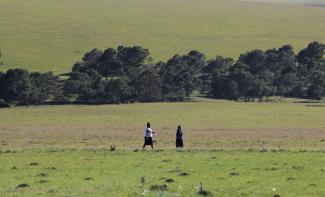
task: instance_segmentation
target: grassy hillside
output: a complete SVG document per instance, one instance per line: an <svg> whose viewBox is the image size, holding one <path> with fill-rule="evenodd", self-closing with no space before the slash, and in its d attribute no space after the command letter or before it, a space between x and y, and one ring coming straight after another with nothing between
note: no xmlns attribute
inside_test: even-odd
<svg viewBox="0 0 325 197"><path fill-rule="evenodd" d="M32 70L44 71L52 70L58 73L69 70L73 62L80 59L84 52L92 48L116 47L118 45L141 45L150 49L155 60L165 59L176 53L184 53L193 48L198 49L211 57L217 54L235 57L239 54L248 50L258 48L265 49L280 46L287 43L293 44L297 50L303 47L309 42L315 40L325 42L325 14L324 8L299 5L271 4L260 4L237 1L219 0L130 0L121 1L117 0L75 0L71 1L61 0L31 0L27 1L17 0L0 0L0 48L3 54L3 61L10 66L1 66L1 70L19 66Z"/></svg>

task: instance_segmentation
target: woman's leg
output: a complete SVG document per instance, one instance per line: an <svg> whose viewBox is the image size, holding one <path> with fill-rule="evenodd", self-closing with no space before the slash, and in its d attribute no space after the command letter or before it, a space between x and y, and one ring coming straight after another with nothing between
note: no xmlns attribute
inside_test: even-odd
<svg viewBox="0 0 325 197"><path fill-rule="evenodd" d="M149 139L150 145L153 150L153 141L152 137L150 138Z"/></svg>
<svg viewBox="0 0 325 197"><path fill-rule="evenodd" d="M144 149L146 145L146 137L144 137L144 143L142 149Z"/></svg>

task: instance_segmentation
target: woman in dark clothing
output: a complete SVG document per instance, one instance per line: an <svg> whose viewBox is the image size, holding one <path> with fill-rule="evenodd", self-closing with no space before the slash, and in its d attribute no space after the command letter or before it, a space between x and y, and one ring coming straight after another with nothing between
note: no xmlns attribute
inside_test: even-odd
<svg viewBox="0 0 325 197"><path fill-rule="evenodd" d="M176 148L182 148L184 146L183 143L183 133L181 127L182 126L178 126L176 134Z"/></svg>

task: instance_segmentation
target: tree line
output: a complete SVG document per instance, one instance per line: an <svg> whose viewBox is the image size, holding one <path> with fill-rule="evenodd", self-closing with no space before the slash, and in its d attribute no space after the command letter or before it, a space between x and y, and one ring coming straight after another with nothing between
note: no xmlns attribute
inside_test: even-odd
<svg viewBox="0 0 325 197"><path fill-rule="evenodd" d="M261 101L270 96L282 96L314 99L319 100L325 95L325 45L316 41L311 43L297 54L295 54L291 45L285 45L277 49L261 50L253 50L240 55L237 60L220 56L208 60L203 53L193 50L184 55L175 55L166 61L153 62L148 49L137 46L130 47L120 46L115 49L109 48L103 51L94 49L84 54L81 60L73 65L71 72L59 75L55 75L51 72L42 73L38 72L29 72L24 69L10 69L4 73L0 71L0 104L36 105L47 103L61 104L66 103L76 103L93 104L143 102L172 101L184 101L196 90L204 96L211 98L218 98L234 100Z"/></svg>

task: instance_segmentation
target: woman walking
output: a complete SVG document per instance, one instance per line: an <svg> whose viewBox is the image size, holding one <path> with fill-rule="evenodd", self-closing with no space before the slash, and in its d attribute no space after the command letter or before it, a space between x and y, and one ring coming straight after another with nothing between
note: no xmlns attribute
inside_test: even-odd
<svg viewBox="0 0 325 197"><path fill-rule="evenodd" d="M153 139L152 141L153 134L156 134L156 132L152 131L153 130L149 127L151 127L149 122L147 122L147 127L144 131L144 142L143 149L144 149L146 145L150 145L153 150Z"/></svg>
<svg viewBox="0 0 325 197"><path fill-rule="evenodd" d="M183 134L181 126L178 126L176 133L176 148L183 148L184 144L183 143Z"/></svg>

